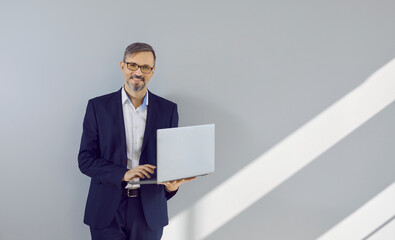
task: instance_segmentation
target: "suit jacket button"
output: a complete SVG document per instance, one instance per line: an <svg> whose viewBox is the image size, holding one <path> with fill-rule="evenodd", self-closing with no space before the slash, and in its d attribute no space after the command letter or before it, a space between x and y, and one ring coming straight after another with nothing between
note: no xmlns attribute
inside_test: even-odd
<svg viewBox="0 0 395 240"><path fill-rule="evenodd" d="M126 164L126 160L123 160L123 164Z"/></svg>

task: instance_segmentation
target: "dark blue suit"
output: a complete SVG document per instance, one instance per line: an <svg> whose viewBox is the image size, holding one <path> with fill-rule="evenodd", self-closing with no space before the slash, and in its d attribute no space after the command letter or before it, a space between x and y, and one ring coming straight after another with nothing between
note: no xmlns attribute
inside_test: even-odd
<svg viewBox="0 0 395 240"><path fill-rule="evenodd" d="M80 171L90 177L91 181L85 210L84 223L95 228L104 228L110 225L114 218L120 202L122 194L122 190L125 185L122 179L127 170L127 155L125 133L121 97L122 88L115 92L89 100L83 124L83 130L78 160ZM156 166L157 148L156 141L156 129L178 127L178 113L176 104L149 92L149 103L147 106L147 118L140 159L140 165L147 164L151 164ZM149 184L151 185L141 185L141 199L143 211L148 225L151 229L159 229L168 224L167 202L176 192L168 193L163 185ZM153 177L157 177L154 173Z"/></svg>

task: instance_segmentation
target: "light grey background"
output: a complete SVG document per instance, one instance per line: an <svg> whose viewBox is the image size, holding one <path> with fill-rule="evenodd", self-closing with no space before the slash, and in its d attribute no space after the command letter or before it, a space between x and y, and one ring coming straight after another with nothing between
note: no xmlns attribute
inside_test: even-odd
<svg viewBox="0 0 395 240"><path fill-rule="evenodd" d="M89 178L81 174L77 166L77 156L82 129L82 121L88 99L117 90L122 86L123 80L119 66L125 46L136 41L144 41L153 45L157 52L157 68L149 87L151 91L179 103L180 126L210 123L216 123L216 173L183 186L177 196L169 202L170 217L189 207L205 194L357 86L372 73L395 56L395 1L311 1L94 1L4 1L0 1L0 94L1 98L0 235L0 240L27 239L89 239L88 227L82 223ZM394 167L395 106L392 104L346 138L248 209L211 235L206 239L284 239L307 240L316 238L378 193L395 180Z"/></svg>

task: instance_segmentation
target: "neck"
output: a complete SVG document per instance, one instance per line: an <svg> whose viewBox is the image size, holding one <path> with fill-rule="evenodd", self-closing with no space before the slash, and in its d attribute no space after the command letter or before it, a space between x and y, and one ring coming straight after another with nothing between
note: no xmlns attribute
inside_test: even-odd
<svg viewBox="0 0 395 240"><path fill-rule="evenodd" d="M131 101L133 106L136 108L138 108L142 103L145 96L147 92L147 88L146 87L138 92L131 90L127 84L125 84L124 87L128 96Z"/></svg>

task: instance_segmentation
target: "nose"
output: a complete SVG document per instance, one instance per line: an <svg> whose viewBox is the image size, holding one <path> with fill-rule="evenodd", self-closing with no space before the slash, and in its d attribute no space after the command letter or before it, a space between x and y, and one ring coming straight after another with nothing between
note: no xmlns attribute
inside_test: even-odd
<svg viewBox="0 0 395 240"><path fill-rule="evenodd" d="M137 69L137 70L134 71L135 74L139 76L142 76L141 68L140 65Z"/></svg>

